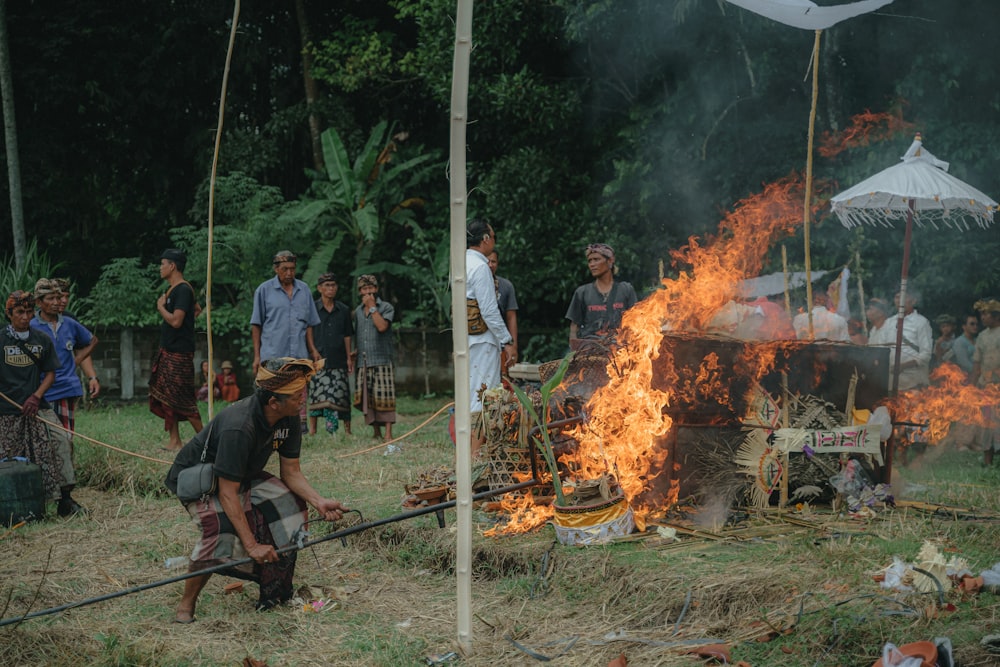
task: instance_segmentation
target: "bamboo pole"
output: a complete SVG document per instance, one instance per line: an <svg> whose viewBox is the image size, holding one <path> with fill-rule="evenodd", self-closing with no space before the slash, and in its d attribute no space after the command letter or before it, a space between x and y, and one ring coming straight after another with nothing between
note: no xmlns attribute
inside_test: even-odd
<svg viewBox="0 0 1000 667"><path fill-rule="evenodd" d="M240 10L240 0L235 0L233 16L220 96L218 120L214 149L209 192L206 283L206 321L209 371L208 404L208 422L214 417L214 351L212 329L212 276L214 233L214 205L216 178L222 133L229 72L230 71Z"/></svg>
<svg viewBox="0 0 1000 667"><path fill-rule="evenodd" d="M820 47L821 30L816 30L814 46L812 57L812 99L809 119L804 210L804 230L805 264L808 322L808 340L814 340L812 308L811 262L810 245L810 211L812 191L813 165L813 147L818 95L818 71Z"/></svg>
<svg viewBox="0 0 1000 667"><path fill-rule="evenodd" d="M782 245L781 249L783 270L784 286L784 291L785 309L790 319L792 315L790 295L789 277L786 246Z"/></svg>
<svg viewBox="0 0 1000 667"><path fill-rule="evenodd" d="M457 0L450 125L450 249L452 313L456 315L465 311L466 275L465 250L465 235L467 221L466 140L468 105L468 85L472 43L473 0ZM472 494L470 437L470 407L468 325L465 317L453 316L453 329L456 445L456 510L457 516L456 577L457 639L460 650L468 654L472 645L471 618Z"/></svg>

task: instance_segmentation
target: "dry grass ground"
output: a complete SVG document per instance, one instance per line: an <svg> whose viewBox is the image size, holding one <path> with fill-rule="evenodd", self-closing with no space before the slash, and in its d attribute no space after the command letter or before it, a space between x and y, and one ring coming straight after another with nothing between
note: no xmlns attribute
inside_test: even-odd
<svg viewBox="0 0 1000 667"><path fill-rule="evenodd" d="M882 644L950 637L958 664L968 667L1000 664L978 644L982 635L1000 632L998 597L988 592L964 600L957 591L945 594L954 611L941 609L936 596L884 592L871 577L898 557L912 561L924 539L936 539L948 553L964 555L976 573L1000 561L997 536L1000 472L983 469L973 453L934 450L898 472L912 500L972 510L935 512L925 505L905 506L859 521L823 510L787 521L773 513L751 516L711 534L683 535L677 543L650 534L614 545L586 548L557 547L550 527L528 535L491 539L479 535L496 517L475 511L473 652L458 663L472 666L537 664L533 652L563 666L603 666L622 653L631 665L700 665L702 661L683 652L692 645L720 640L731 644L732 658L757 666L869 666L880 654ZM310 586L337 600L330 610L310 614L295 606L255 614L256 585L229 595L222 588L233 580L214 576L202 596L194 625L170 623L182 584L177 583L0 628L0 665L238 665L248 656L271 665L423 665L427 656L457 650L454 557L454 510L442 530L433 514L326 542L300 554L295 584ZM178 574L164 569L163 559L188 553L196 535L178 504L160 490L165 466L78 443L78 466L85 485L76 495L92 512L90 517L50 520L0 534L0 609L4 618L98 596ZM343 456L374 445L359 422L352 437L309 436L303 454L303 470L321 491L337 496L372 520L399 513L404 486L424 470L453 461L444 416L402 442L398 453L387 455L383 446L356 456ZM162 458L162 426L142 405L88 411L77 418L81 433L123 448ZM420 423L444 404L444 400L402 401L399 435ZM663 519L695 529L684 512Z"/></svg>

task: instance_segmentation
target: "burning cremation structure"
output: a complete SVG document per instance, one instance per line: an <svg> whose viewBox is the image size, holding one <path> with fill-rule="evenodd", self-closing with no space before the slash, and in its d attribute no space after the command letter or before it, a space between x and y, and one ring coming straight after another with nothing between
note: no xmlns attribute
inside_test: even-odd
<svg viewBox="0 0 1000 667"><path fill-rule="evenodd" d="M663 279L658 289L626 312L616 343L602 350L586 352L569 369L563 389L565 395L576 395L586 402L580 422L566 431L574 444L560 455L560 475L570 486L610 476L635 513L639 526L648 514L673 505L687 486L697 487L697 476L685 471L696 469L697 449L689 444L683 432L706 428L742 430L755 392L766 391L780 410L791 398L815 395L849 413L850 407L869 408L885 396L888 380L888 350L822 342L747 340L708 334L717 331L721 312L734 321L764 313L739 302L738 281L758 274L767 251L775 241L794 232L801 220L802 184L791 178L767 186L761 194L743 201L722 222L716 236L700 241L694 238L672 254L677 277ZM553 511L538 507L530 496L508 500L506 508L511 514L506 532L528 530L550 518ZM733 326L730 335L745 327Z"/></svg>

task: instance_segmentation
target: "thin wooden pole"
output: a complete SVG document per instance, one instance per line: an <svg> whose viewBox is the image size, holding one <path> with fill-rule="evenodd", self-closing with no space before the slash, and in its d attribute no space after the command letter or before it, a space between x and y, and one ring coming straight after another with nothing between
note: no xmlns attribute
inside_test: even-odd
<svg viewBox="0 0 1000 667"><path fill-rule="evenodd" d="M899 379L901 371L901 353L904 327L906 295L908 278L914 209L915 203L911 198L908 204L901 275L899 294L899 302L897 308L897 321L892 382L889 394L892 398L897 395L899 390Z"/></svg>
<svg viewBox="0 0 1000 667"><path fill-rule="evenodd" d="M472 494L470 437L470 408L468 324L466 318L458 315L465 312L466 277L465 244L467 218L466 135L468 116L468 84L472 45L473 0L457 0L450 125L450 255L453 331L456 443L456 517L457 521L456 574L457 641L460 649L467 654L472 650L471 617Z"/></svg>
<svg viewBox="0 0 1000 667"><path fill-rule="evenodd" d="M818 95L818 77L821 30L816 30L812 60L812 100L809 118L804 211L804 230L805 264L809 341L814 339L812 308L811 263L810 242L810 211L812 190L813 168L813 147Z"/></svg>
<svg viewBox="0 0 1000 667"><path fill-rule="evenodd" d="M224 117L227 88L240 10L240 0L235 0L229 43L226 58L219 104L219 111L210 181L209 196L206 283L206 321L209 371L208 404L208 421L214 417L214 350L212 330L212 278L214 231L214 203L216 179Z"/></svg>

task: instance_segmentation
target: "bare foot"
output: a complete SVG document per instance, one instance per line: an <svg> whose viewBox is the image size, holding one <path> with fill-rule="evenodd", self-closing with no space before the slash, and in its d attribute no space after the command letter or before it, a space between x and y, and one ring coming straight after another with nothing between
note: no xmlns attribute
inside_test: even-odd
<svg viewBox="0 0 1000 667"><path fill-rule="evenodd" d="M194 610L182 610L180 607L176 610L174 622L182 624L189 624L195 622Z"/></svg>

